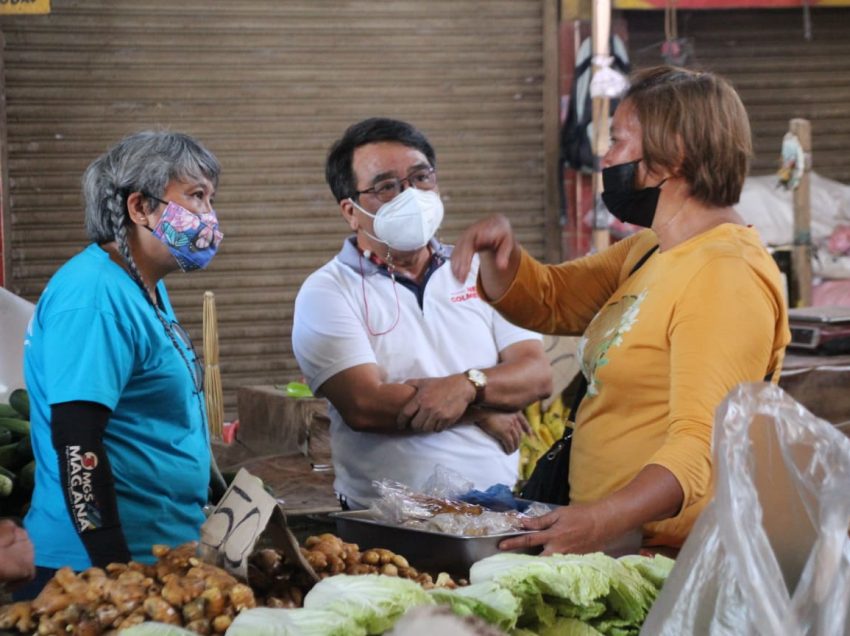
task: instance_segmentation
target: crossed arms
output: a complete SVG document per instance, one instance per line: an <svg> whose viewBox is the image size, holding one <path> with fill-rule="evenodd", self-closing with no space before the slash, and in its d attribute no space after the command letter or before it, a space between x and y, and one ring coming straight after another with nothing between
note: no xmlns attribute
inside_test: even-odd
<svg viewBox="0 0 850 636"><path fill-rule="evenodd" d="M321 385L318 392L332 403L349 427L359 431L394 434L412 434L442 431L460 422L474 421L487 433L499 441L505 452L513 452L519 444L519 438L528 425L519 411L529 403L549 395L552 389L551 369L541 343L535 340L524 340L506 347L499 353L499 362L493 367L483 369L488 379L481 404L472 405L476 391L463 372L441 377L410 379L403 383L382 382L379 365L362 364L347 369L333 376Z"/></svg>

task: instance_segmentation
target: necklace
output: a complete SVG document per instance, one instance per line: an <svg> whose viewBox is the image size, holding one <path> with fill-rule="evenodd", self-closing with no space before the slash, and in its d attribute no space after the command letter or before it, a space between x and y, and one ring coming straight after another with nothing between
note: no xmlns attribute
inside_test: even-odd
<svg viewBox="0 0 850 636"><path fill-rule="evenodd" d="M207 423L205 411L202 399L204 384L204 374L190 337L188 333L177 322L169 323L156 303L154 301L153 305L158 319L166 331L172 344L180 356L192 380L202 425ZM195 358L195 366L190 362L178 341L178 337L175 333L175 329L173 324L180 328L181 332L180 338L192 352Z"/></svg>
<svg viewBox="0 0 850 636"><path fill-rule="evenodd" d="M204 374L188 333L186 333L175 319L174 323L179 327L185 336L184 342L193 353L197 367L193 367L179 343L173 329L159 307L159 295L155 284L151 291L145 283L137 267L130 257L123 254L117 245L109 244L104 248L110 256L113 261L125 270L141 289L146 299L153 308L157 318L165 330L172 344L177 351L191 377L197 402L202 426L208 426L204 405L201 397L204 385Z"/></svg>

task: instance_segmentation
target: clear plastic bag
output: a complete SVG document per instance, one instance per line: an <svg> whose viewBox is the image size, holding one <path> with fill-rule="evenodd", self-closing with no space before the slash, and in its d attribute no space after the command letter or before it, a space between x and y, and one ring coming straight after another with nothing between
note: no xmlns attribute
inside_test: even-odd
<svg viewBox="0 0 850 636"><path fill-rule="evenodd" d="M737 386L717 410L714 432L715 497L700 516L679 555L676 564L640 633L650 635L834 635L850 634L848 607L850 596L850 440L828 422L816 418L777 386L762 383Z"/></svg>
<svg viewBox="0 0 850 636"><path fill-rule="evenodd" d="M375 519L382 519L398 525L462 536L484 536L512 532L521 529L521 517L545 514L551 509L544 504L522 505L523 512L505 507L505 498L488 498L487 493L473 490L473 484L458 473L438 464L431 476L418 491L398 482L383 480L372 482L380 496L370 508ZM498 510L491 509L485 503L492 502L499 504ZM476 495L471 502L467 496L471 494Z"/></svg>

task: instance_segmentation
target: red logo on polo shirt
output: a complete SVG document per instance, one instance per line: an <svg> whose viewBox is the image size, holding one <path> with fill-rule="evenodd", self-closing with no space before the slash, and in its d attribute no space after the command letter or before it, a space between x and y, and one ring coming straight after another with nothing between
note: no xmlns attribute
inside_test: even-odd
<svg viewBox="0 0 850 636"><path fill-rule="evenodd" d="M450 300L453 303L464 302L473 299L479 298L476 286L472 285L458 291L451 293Z"/></svg>

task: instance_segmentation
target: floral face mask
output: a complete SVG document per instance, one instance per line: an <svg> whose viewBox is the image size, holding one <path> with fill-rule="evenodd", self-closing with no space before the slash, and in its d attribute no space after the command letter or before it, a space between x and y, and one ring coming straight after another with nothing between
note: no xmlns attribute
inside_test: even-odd
<svg viewBox="0 0 850 636"><path fill-rule="evenodd" d="M193 213L174 202L169 202L152 233L170 250L182 271L186 272L206 268L215 255L223 238L216 214L213 210L199 215Z"/></svg>

